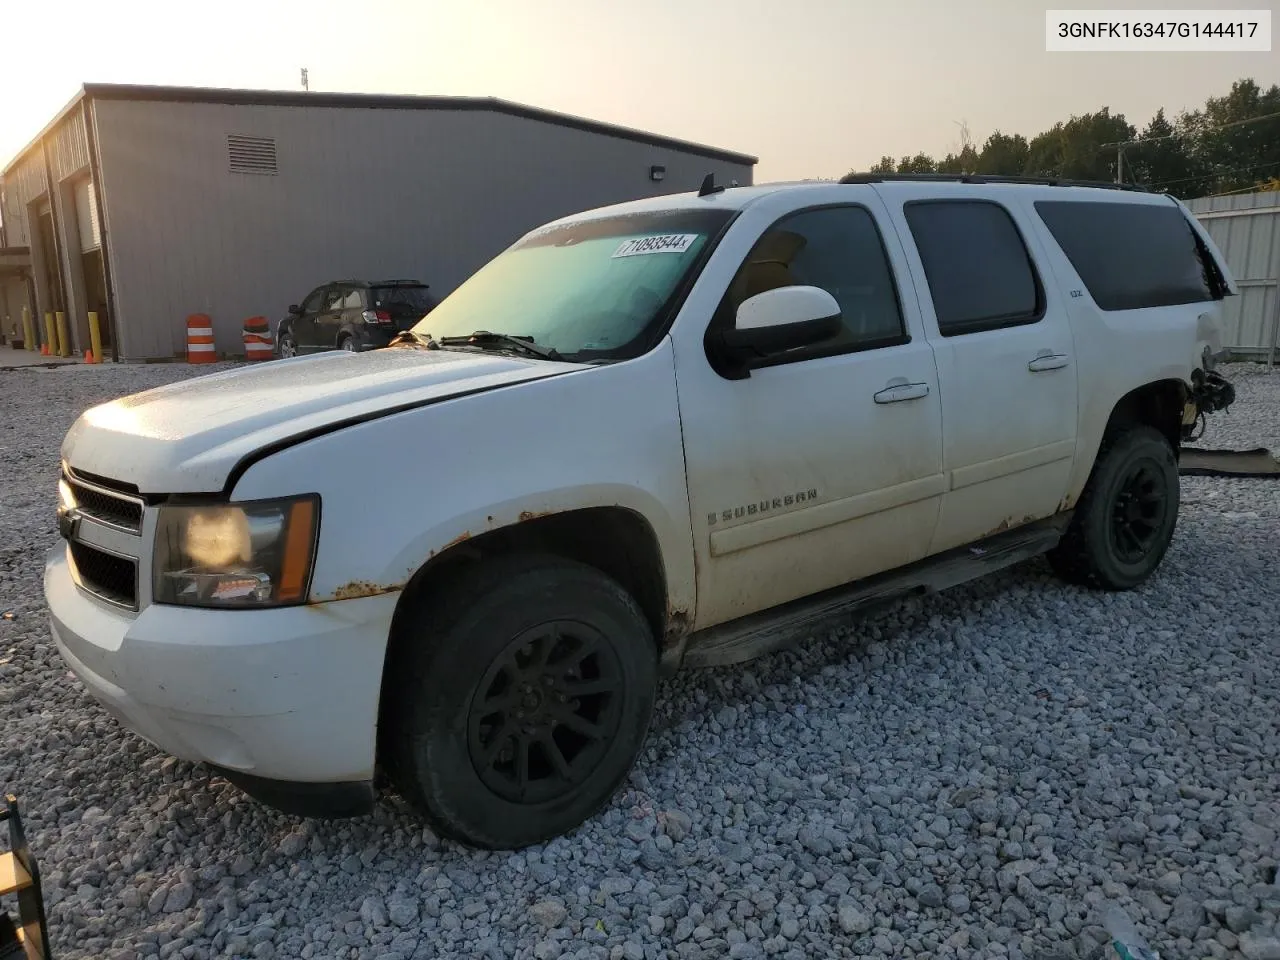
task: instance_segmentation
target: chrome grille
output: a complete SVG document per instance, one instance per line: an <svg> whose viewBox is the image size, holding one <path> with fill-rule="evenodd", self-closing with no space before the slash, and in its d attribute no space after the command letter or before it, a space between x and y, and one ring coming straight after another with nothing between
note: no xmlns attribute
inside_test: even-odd
<svg viewBox="0 0 1280 960"><path fill-rule="evenodd" d="M143 503L141 499L89 481L69 470L64 470L63 478L70 488L75 502L75 508L81 514L107 524L136 534L141 532Z"/></svg>

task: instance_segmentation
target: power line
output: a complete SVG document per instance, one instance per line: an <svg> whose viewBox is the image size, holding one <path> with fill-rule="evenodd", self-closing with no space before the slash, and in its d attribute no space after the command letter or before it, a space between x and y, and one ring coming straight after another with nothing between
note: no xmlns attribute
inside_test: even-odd
<svg viewBox="0 0 1280 960"><path fill-rule="evenodd" d="M1234 121L1216 126L1187 132L1175 132L1169 135L1159 137L1141 138L1132 140L1100 144L1098 148L1122 147L1145 143L1192 137L1276 118L1280 118L1280 112Z"/></svg>
<svg viewBox="0 0 1280 960"><path fill-rule="evenodd" d="M1249 193L1257 190L1256 184L1255 186L1246 187L1224 192L1206 195L1198 200L1202 199L1235 195L1243 193Z"/></svg>
<svg viewBox="0 0 1280 960"><path fill-rule="evenodd" d="M1157 182L1147 186L1156 187L1202 180L1215 180L1236 174L1251 173L1272 167L1280 166L1280 161L1275 161L1252 166L1223 171L1211 171L1201 175Z"/></svg>

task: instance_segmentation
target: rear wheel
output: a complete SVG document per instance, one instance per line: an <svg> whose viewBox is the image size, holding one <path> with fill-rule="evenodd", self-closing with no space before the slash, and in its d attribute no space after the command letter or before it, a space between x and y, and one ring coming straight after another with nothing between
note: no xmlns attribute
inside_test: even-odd
<svg viewBox="0 0 1280 960"><path fill-rule="evenodd" d="M441 834L477 846L510 850L546 840L579 826L611 798L635 762L646 736L656 692L657 660L653 633L636 603L620 585L592 567L552 556L504 557L470 571L418 605L402 640L403 657L394 665L384 752L393 782Z"/></svg>
<svg viewBox="0 0 1280 960"><path fill-rule="evenodd" d="M339 349L349 352L357 352L357 346L353 337L349 335L344 335L339 341Z"/></svg>
<svg viewBox="0 0 1280 960"><path fill-rule="evenodd" d="M1113 590L1129 590L1145 582L1160 564L1170 544L1176 524L1180 491L1176 459L1168 438L1150 426L1130 426L1105 437L1092 474L1078 504L1070 527L1057 547L1048 555L1052 568L1070 582Z"/></svg>

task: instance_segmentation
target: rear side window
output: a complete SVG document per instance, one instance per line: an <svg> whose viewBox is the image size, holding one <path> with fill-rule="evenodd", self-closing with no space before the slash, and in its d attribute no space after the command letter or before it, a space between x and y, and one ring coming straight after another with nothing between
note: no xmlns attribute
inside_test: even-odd
<svg viewBox="0 0 1280 960"><path fill-rule="evenodd" d="M342 309L342 305L345 295L343 288L339 287L333 287L328 289L324 301L322 311L327 313L337 311Z"/></svg>
<svg viewBox="0 0 1280 960"><path fill-rule="evenodd" d="M912 201L905 206L904 212L923 265L942 336L951 336L1035 322L1043 315L1041 286L1022 238L1009 213L997 203L979 200Z"/></svg>
<svg viewBox="0 0 1280 960"><path fill-rule="evenodd" d="M1214 299L1196 238L1184 215L1174 206L1111 202L1036 201L1037 212L1101 309L1111 311L1175 305Z"/></svg>

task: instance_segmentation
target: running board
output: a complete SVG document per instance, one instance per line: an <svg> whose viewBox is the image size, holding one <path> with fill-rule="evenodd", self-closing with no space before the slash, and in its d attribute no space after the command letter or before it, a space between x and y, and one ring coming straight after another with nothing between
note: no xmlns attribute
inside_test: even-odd
<svg viewBox="0 0 1280 960"><path fill-rule="evenodd" d="M682 664L689 667L708 667L742 663L786 647L811 635L821 623L915 594L926 594L947 589L1042 554L1056 546L1070 521L1072 513L1068 511L875 576L837 587L694 633L689 639Z"/></svg>

